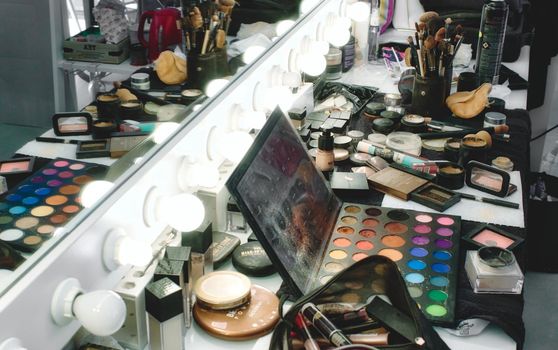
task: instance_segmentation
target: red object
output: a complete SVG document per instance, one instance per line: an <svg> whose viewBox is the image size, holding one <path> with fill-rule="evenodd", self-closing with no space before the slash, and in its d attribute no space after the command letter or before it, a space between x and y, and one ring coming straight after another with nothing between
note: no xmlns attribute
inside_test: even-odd
<svg viewBox="0 0 558 350"><path fill-rule="evenodd" d="M179 23L181 19L181 14L179 10L175 8L165 8L157 10L144 12L140 19L138 30L138 38L140 42L148 51L148 58L150 62L156 60L161 52L174 45L180 44L182 39L181 31L179 27ZM151 19L151 23L149 33L149 41L146 41L144 37L144 27L146 19Z"/></svg>

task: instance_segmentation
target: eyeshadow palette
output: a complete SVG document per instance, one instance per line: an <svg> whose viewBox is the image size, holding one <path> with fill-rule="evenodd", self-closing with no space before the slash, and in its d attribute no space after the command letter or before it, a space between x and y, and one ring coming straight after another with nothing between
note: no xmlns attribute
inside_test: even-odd
<svg viewBox="0 0 558 350"><path fill-rule="evenodd" d="M100 175L104 174L106 170L105 166L66 159L58 158L50 162L6 194L0 202L0 241L1 241L22 252L32 252L38 249L42 243L50 238L58 227L62 227L74 216L82 210L79 195L83 186Z"/></svg>
<svg viewBox="0 0 558 350"><path fill-rule="evenodd" d="M317 274L315 287L325 284L335 274L355 262L372 255L380 255L388 257L397 264L412 296L429 319L438 324L450 323L454 320L455 294L457 285L459 244L461 223L460 217L373 206L365 206L358 204L344 203L338 216L334 231L330 238Z"/></svg>
<svg viewBox="0 0 558 350"><path fill-rule="evenodd" d="M293 291L300 296L325 283L335 274L354 262L374 254L386 255L397 263L412 295L419 304L427 317L437 324L446 325L453 322L456 291L460 228L460 217L453 216L344 203L337 198L311 160L291 123L278 108L272 114L244 158L227 181L228 189L277 270Z"/></svg>

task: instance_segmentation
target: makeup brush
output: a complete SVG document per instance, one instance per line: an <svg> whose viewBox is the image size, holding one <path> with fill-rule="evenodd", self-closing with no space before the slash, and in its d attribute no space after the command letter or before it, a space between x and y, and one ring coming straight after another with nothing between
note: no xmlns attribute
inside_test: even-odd
<svg viewBox="0 0 558 350"><path fill-rule="evenodd" d="M445 35L444 39L448 39L449 31L449 27L452 22L451 18L446 18L444 22L445 23L444 27Z"/></svg>
<svg viewBox="0 0 558 350"><path fill-rule="evenodd" d="M434 35L440 28L444 27L445 24L443 19L442 18L438 16L431 19L427 22L426 27L429 35Z"/></svg>
<svg viewBox="0 0 558 350"><path fill-rule="evenodd" d="M433 36L429 35L426 39L424 43L424 48L426 49L426 53L428 61L429 71L431 72L435 72L436 70L436 62L435 64L436 59L434 50L436 46L436 42Z"/></svg>
<svg viewBox="0 0 558 350"><path fill-rule="evenodd" d="M407 41L410 47L411 55L411 62L414 63L415 68L417 68L418 64L419 64L417 54L417 49L415 45L414 44L412 36L408 36Z"/></svg>

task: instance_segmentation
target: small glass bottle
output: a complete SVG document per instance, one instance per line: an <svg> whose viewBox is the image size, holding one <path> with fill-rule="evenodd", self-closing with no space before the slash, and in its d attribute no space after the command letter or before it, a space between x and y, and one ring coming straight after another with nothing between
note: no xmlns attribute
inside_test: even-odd
<svg viewBox="0 0 558 350"><path fill-rule="evenodd" d="M331 134L330 130L327 129L322 132L318 139L318 149L316 157L316 167L323 172L328 172L333 170L334 166L334 152L333 154L334 140Z"/></svg>
<svg viewBox="0 0 558 350"><path fill-rule="evenodd" d="M372 0L371 5L371 11L369 31L368 40L368 62L374 64L378 64L382 62L378 57L379 46L380 24L380 20L379 9L377 0Z"/></svg>

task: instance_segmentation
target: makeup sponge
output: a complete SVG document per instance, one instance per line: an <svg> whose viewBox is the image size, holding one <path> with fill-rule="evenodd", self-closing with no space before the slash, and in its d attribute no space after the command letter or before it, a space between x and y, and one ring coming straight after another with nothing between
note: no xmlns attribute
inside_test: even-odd
<svg viewBox="0 0 558 350"><path fill-rule="evenodd" d="M186 64L186 60L176 55L170 51L163 51L159 56L155 62L155 68L157 75L162 82L169 85L179 84L184 82L187 77Z"/></svg>
<svg viewBox="0 0 558 350"><path fill-rule="evenodd" d="M472 91L465 91L457 92L451 95L446 99L446 103L451 112L456 116L465 119L469 119L478 115L483 111L485 107L489 105L488 100L488 96L492 88L492 85L488 83L484 83L478 88Z"/></svg>

